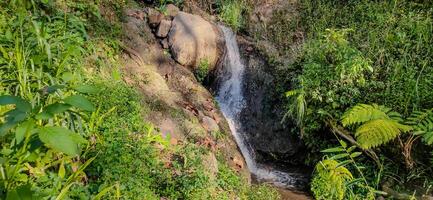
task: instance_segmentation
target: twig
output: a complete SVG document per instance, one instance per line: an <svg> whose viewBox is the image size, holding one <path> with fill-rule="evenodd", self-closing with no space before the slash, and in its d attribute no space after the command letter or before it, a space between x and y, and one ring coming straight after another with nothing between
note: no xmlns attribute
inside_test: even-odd
<svg viewBox="0 0 433 200"><path fill-rule="evenodd" d="M338 125L337 124L335 121L331 120L325 122L330 128L333 133L338 135L348 141L353 145L357 146L359 148L379 166L381 166L380 160L374 151L370 149L366 149L362 148L360 144L351 136L350 132L349 132L342 127Z"/></svg>

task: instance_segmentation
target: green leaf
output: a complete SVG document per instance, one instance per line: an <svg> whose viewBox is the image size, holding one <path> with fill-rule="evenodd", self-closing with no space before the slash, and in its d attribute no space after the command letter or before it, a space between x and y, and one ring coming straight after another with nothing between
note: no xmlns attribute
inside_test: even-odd
<svg viewBox="0 0 433 200"><path fill-rule="evenodd" d="M78 146L79 143L81 142L77 140L77 137L82 137L77 134L65 128L61 127L44 127L39 129L39 137L42 142L47 146L57 151L62 152L69 155L75 156L79 154L80 152Z"/></svg>
<svg viewBox="0 0 433 200"><path fill-rule="evenodd" d="M352 146L346 151L350 153L351 152L355 149L356 149L356 146Z"/></svg>
<svg viewBox="0 0 433 200"><path fill-rule="evenodd" d="M99 89L93 86L87 85L80 85L73 87L73 89L81 93L88 94L95 94L99 92Z"/></svg>
<svg viewBox="0 0 433 200"><path fill-rule="evenodd" d="M343 115L341 121L344 127L346 127L350 125L362 123L373 120L380 119L389 119L389 117L387 114L388 108L374 104L370 105L366 104L359 104L347 110Z"/></svg>
<svg viewBox="0 0 433 200"><path fill-rule="evenodd" d="M31 188L30 184L26 184L28 185L24 185L17 187L19 188L13 189L15 190L8 191L7 195L6 200L31 200L35 199L31 190Z"/></svg>
<svg viewBox="0 0 433 200"><path fill-rule="evenodd" d="M56 114L62 113L68 110L71 106L72 105L60 103L54 103L45 107L42 112L37 114L36 117L36 119L42 119L46 120L54 117L55 113Z"/></svg>
<svg viewBox="0 0 433 200"><path fill-rule="evenodd" d="M343 167L347 165L348 164L352 163L354 161L350 160L346 160L342 162L341 162L336 165L336 168L341 167Z"/></svg>
<svg viewBox="0 0 433 200"><path fill-rule="evenodd" d="M28 114L28 113L25 112L16 108L16 109L11 110L5 113L4 115L6 116L6 120L10 122L18 123L23 121L23 120L27 118Z"/></svg>
<svg viewBox="0 0 433 200"><path fill-rule="evenodd" d="M354 158L359 156L363 153L359 152L355 152L349 155L351 156L349 157Z"/></svg>
<svg viewBox="0 0 433 200"><path fill-rule="evenodd" d="M294 89L294 90L287 91L285 94L286 97L290 97L300 93L302 91L298 89Z"/></svg>
<svg viewBox="0 0 433 200"><path fill-rule="evenodd" d="M119 69L115 69L113 70L112 71L111 76L113 80L118 81L120 81L122 79L122 75Z"/></svg>
<svg viewBox="0 0 433 200"><path fill-rule="evenodd" d="M16 105L16 109L25 112L30 112L31 110L31 104L19 97L7 95L3 95L5 96L0 96L0 106L3 105L8 105L12 104Z"/></svg>
<svg viewBox="0 0 433 200"><path fill-rule="evenodd" d="M82 137L82 136L77 133L78 134L72 134L72 140L76 142L76 143L83 144L87 143L88 141Z"/></svg>
<svg viewBox="0 0 433 200"><path fill-rule="evenodd" d="M62 161L59 167L58 174L58 175L60 178L64 178L65 176L66 171L65 173L66 170L65 169L64 162Z"/></svg>
<svg viewBox="0 0 433 200"><path fill-rule="evenodd" d="M334 147L336 148L332 148L320 151L323 153L328 153L339 152L343 152L346 150L340 147Z"/></svg>
<svg viewBox="0 0 433 200"><path fill-rule="evenodd" d="M376 194L384 195L388 195L388 193L383 191L376 190L372 191Z"/></svg>
<svg viewBox="0 0 433 200"><path fill-rule="evenodd" d="M106 187L102 190L96 195L91 199L93 200L99 200L103 198L107 193L113 190L114 190L117 185L114 185Z"/></svg>
<svg viewBox="0 0 433 200"><path fill-rule="evenodd" d="M359 183L363 182L363 179L359 178L355 178L357 179L354 179L347 184L349 186L355 185Z"/></svg>
<svg viewBox="0 0 433 200"><path fill-rule="evenodd" d="M0 137L4 136L10 129L14 128L17 124L16 122L8 121L5 123L0 125Z"/></svg>
<svg viewBox="0 0 433 200"><path fill-rule="evenodd" d="M67 104L59 103L54 103L52 104L51 104L44 108L44 110L45 110L50 113L53 114L63 113L64 112L68 110L71 106Z"/></svg>
<svg viewBox="0 0 433 200"><path fill-rule="evenodd" d="M421 131L417 130L419 131L415 131L411 134L416 135L422 135L426 133L425 131Z"/></svg>
<svg viewBox="0 0 433 200"><path fill-rule="evenodd" d="M75 79L74 75L70 72L66 72L62 74L62 77L63 81L68 82L69 82Z"/></svg>
<svg viewBox="0 0 433 200"><path fill-rule="evenodd" d="M402 132L406 132L412 129L410 126L403 125L393 120L389 119L376 119L367 122L356 129L355 135L357 142L359 142L362 148L367 149L381 145L386 143L394 139Z"/></svg>
<svg viewBox="0 0 433 200"><path fill-rule="evenodd" d="M69 190L72 185L76 183L74 182L73 182L69 184L63 188L62 189L58 196L57 196L55 200L62 200L66 198L64 197L66 197Z"/></svg>
<svg viewBox="0 0 433 200"><path fill-rule="evenodd" d="M70 96L65 99L64 98L64 102L68 104L83 110L88 111L94 111L95 108L94 108L93 104L84 97L80 95L72 95L74 96Z"/></svg>
<svg viewBox="0 0 433 200"><path fill-rule="evenodd" d="M18 126L15 132L15 137L17 145L18 144L22 142L26 135L26 133L30 132L33 127L33 121L27 121Z"/></svg>
<svg viewBox="0 0 433 200"><path fill-rule="evenodd" d="M42 113L38 113L35 117L36 119L41 120L46 120L50 119L54 117L53 114L46 112L40 112Z"/></svg>
<svg viewBox="0 0 433 200"><path fill-rule="evenodd" d="M347 148L347 143L342 140L339 140L340 145L344 148Z"/></svg>
<svg viewBox="0 0 433 200"><path fill-rule="evenodd" d="M336 160L347 157L350 155L346 153L341 153L343 154L338 154L334 156L333 156L329 159L333 160Z"/></svg>

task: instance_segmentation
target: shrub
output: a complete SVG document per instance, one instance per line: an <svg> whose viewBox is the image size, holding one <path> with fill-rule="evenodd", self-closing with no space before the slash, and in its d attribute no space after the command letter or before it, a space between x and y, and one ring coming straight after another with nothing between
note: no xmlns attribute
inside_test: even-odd
<svg viewBox="0 0 433 200"><path fill-rule="evenodd" d="M208 60L206 59L202 60L201 60L199 64L197 69L195 71L195 73L194 73L197 80L202 83L204 82L206 77L208 76L209 70L209 65L210 65Z"/></svg>
<svg viewBox="0 0 433 200"><path fill-rule="evenodd" d="M361 52L353 47L347 40L347 35L350 30L337 30L329 29L318 39L312 40L304 46L304 54L301 63L302 70L294 84L296 88L286 93L286 96L291 97L287 106L288 110L286 116L291 116L297 123L308 147L314 152L327 147L327 143L318 142L316 135L320 130L324 128L322 121L330 116L317 114L318 113L327 113L334 118L339 118L347 107L356 103L363 97L361 91L367 87L366 78L373 70L368 59L363 56Z"/></svg>
<svg viewBox="0 0 433 200"><path fill-rule="evenodd" d="M348 169L342 166L337 167L338 162L334 160L323 160L316 165L315 171L315 175L313 179L311 184L311 188L314 194L316 199L322 200L329 199L336 199L340 200L344 198L346 190L346 184L354 178Z"/></svg>
<svg viewBox="0 0 433 200"><path fill-rule="evenodd" d="M324 150L321 152L329 154L318 163L316 165L313 178L311 184L311 189L316 199L368 199L370 200L375 199L375 194L384 194L384 193L375 189L380 180L380 175L376 178L376 182L372 183L366 178L364 171L365 167L361 165L356 161L362 153L354 150L358 147L354 146L349 146L343 141L339 139L340 146ZM353 174L349 169L354 170L357 174Z"/></svg>
<svg viewBox="0 0 433 200"><path fill-rule="evenodd" d="M220 3L220 7L219 16L223 22L227 23L230 27L236 31L240 29L243 25L243 18L242 13L244 8L243 7L242 1L226 0L225 0Z"/></svg>

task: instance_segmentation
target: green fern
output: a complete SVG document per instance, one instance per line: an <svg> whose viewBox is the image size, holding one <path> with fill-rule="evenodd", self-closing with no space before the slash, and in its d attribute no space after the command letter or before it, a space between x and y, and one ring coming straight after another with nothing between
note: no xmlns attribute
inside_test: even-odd
<svg viewBox="0 0 433 200"><path fill-rule="evenodd" d="M302 127L303 120L305 115L305 113L307 106L305 98L305 93L303 89L296 89L286 92L286 97L290 97L292 98L287 113L286 112L285 117L290 116L296 120L298 127Z"/></svg>
<svg viewBox="0 0 433 200"><path fill-rule="evenodd" d="M380 106L376 104L369 105L367 104L358 104L347 111L343 114L342 118L342 122L343 126L346 126L360 124L371 120L380 119L387 119L391 118L386 114L390 111L390 109L383 106Z"/></svg>
<svg viewBox="0 0 433 200"><path fill-rule="evenodd" d="M366 104L358 104L344 113L341 121L344 127L353 125L357 125L361 124L356 130L355 135L356 139L363 149L367 149L381 145L386 143L394 139L403 132L407 132L413 129L411 126L404 125L400 123L402 121L401 116L399 113L391 111L389 108L382 106L374 104L370 105Z"/></svg>
<svg viewBox="0 0 433 200"><path fill-rule="evenodd" d="M431 145L433 144L433 113L432 109L427 109L429 110L419 111L414 111L407 120L407 124L412 126L413 128L414 126L414 135L421 135L423 138L423 140L426 144Z"/></svg>
<svg viewBox="0 0 433 200"><path fill-rule="evenodd" d="M401 124L396 121L388 119L376 119L367 122L363 124L356 130L355 134L356 140L360 143L361 147L367 149L381 145L390 141L397 137L401 133L410 131L412 127Z"/></svg>
<svg viewBox="0 0 433 200"><path fill-rule="evenodd" d="M322 200L329 199L336 199L340 200L344 198L346 190L346 185L349 181L353 179L352 173L345 167L340 165L338 161L330 159L326 159L318 163L315 168L315 174L312 181L311 185L311 189L316 199Z"/></svg>

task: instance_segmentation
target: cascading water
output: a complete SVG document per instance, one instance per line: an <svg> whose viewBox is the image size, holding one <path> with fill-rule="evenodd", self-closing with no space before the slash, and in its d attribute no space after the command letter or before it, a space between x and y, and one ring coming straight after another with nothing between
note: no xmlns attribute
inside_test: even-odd
<svg viewBox="0 0 433 200"><path fill-rule="evenodd" d="M247 135L243 130L240 115L241 111L247 106L244 99L242 86L243 86L244 73L245 67L242 63L238 45L236 40L236 36L231 29L223 26L220 26L225 38L227 51L226 56L224 59L223 68L222 79L216 99L221 109L221 110L229 124L232 133L245 159L247 166L252 174L256 176L259 181L271 182L280 187L289 188L298 188L300 183L306 182L302 174L290 173L275 170L270 167L264 167L255 161L254 151L248 143L247 139Z"/></svg>

